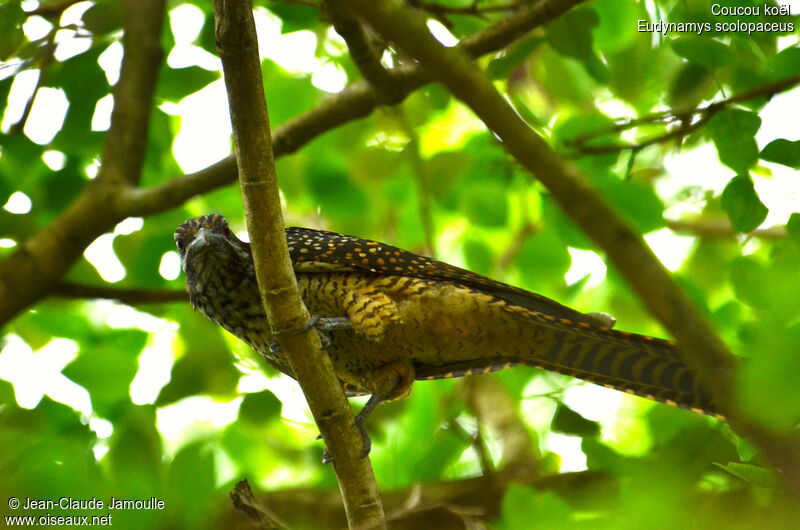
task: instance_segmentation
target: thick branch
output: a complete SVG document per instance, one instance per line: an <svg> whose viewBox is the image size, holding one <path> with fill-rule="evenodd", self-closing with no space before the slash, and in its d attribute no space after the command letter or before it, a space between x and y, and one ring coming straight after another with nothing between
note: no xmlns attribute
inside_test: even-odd
<svg viewBox="0 0 800 530"><path fill-rule="evenodd" d="M379 103L380 99L367 81L360 81L351 84L339 94L329 97L314 109L276 129L273 135L273 152L275 157L291 154L319 136L346 123L368 116ZM236 180L236 160L230 156L201 171L172 179L160 185L145 189L127 190L125 200L119 202L125 216L147 216L176 207L192 197L232 183ZM543 0L528 5L513 15L484 30L462 40L458 46L472 57L477 57L506 47L533 29L557 17L582 0ZM387 72L395 85L401 86L403 97L432 81L432 77L418 66L404 66Z"/></svg>
<svg viewBox="0 0 800 530"><path fill-rule="evenodd" d="M791 488L800 495L800 443L793 437L767 432L739 415L734 405L733 393L734 359L705 319L680 289L640 236L627 226L574 166L559 157L545 141L529 128L477 67L461 51L441 46L428 31L423 20L397 0L353 0L353 4L375 29L421 63L429 72L433 72L452 93L470 107L501 140L509 153L542 182L565 211L607 253L609 258L652 312L674 336L681 345L680 355L710 389L720 409L743 435L749 436L783 473Z"/></svg>
<svg viewBox="0 0 800 530"><path fill-rule="evenodd" d="M93 181L85 193L49 226L31 238L0 265L0 326L41 298L55 282L59 281L90 242L126 217L152 215L178 206L190 198L232 183L237 178L235 158L229 157L201 171L169 180L161 185L145 189L122 187L112 190ZM273 139L274 156L290 154L320 135L339 126L370 114L377 104L377 98L367 82L356 82L341 93L326 100L312 111L295 119L276 130ZM512 16L463 40L458 46L474 57L504 48L531 30L558 16L578 1L545 0L528 5ZM417 66L406 66L390 72L407 94L429 82L432 78ZM150 108L149 100L142 99L137 103L141 108ZM114 163L109 157L103 156L107 164ZM126 50L123 65L127 59L130 50ZM122 81L114 89L121 90ZM163 6L163 0L155 1Z"/></svg>
<svg viewBox="0 0 800 530"><path fill-rule="evenodd" d="M224 0L214 0L217 46L222 61L231 114L241 186L258 284L272 330L283 349L293 373L301 386L333 460L350 528L385 528L383 511L369 459L362 456L362 440L330 359L322 349L319 336L315 331L303 332L310 318L301 298L287 248L273 157L267 110L264 99L256 31L250 2L232 2Z"/></svg>
<svg viewBox="0 0 800 530"><path fill-rule="evenodd" d="M122 65L123 73L130 70L130 62L147 71L123 76L115 87L115 109L103 152L103 178L99 177L90 183L79 197L47 227L31 237L0 265L0 325L9 321L21 311L38 301L61 278L94 239L110 229L125 217L116 207L124 183L136 181L139 177L132 172L141 167L152 99L152 89L145 80L155 78L158 64L152 60L152 49L141 50L139 43L158 41L163 19L165 0L142 0L125 3L126 15L124 25L126 45ZM134 133L142 138L130 138ZM122 106L136 107L122 110Z"/></svg>
<svg viewBox="0 0 800 530"><path fill-rule="evenodd" d="M164 2L157 1L123 2L125 32L122 39L126 57L121 66L120 78L114 90L114 104L109 132L106 136L99 178L122 184L135 185L140 181L142 165L147 144L149 117L159 69L163 56L160 39L164 13Z"/></svg>

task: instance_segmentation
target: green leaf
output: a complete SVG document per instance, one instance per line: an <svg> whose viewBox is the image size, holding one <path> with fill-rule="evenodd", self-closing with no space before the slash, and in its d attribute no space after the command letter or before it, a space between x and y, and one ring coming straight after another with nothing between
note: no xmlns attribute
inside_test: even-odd
<svg viewBox="0 0 800 530"><path fill-rule="evenodd" d="M481 226L494 227L500 227L506 224L508 216L508 204L506 188L502 183L495 180L487 180L479 182L474 182L461 191L461 206L465 214L470 221Z"/></svg>
<svg viewBox="0 0 800 530"><path fill-rule="evenodd" d="M597 0L592 4L599 16L599 24L593 28L593 34L595 45L605 53L621 50L631 44L638 39L637 21L647 15L643 7L639 4L625 0Z"/></svg>
<svg viewBox="0 0 800 530"><path fill-rule="evenodd" d="M637 38L629 47L618 51L606 54L610 73L610 86L614 93L632 104L642 114L650 111L663 97L664 89L671 77L671 65L675 57L662 46L654 48L646 40ZM626 4L635 5L628 2L622 2Z"/></svg>
<svg viewBox="0 0 800 530"><path fill-rule="evenodd" d="M732 462L726 465L714 464L732 475L755 485L771 489L778 488L778 482L771 471L765 468L749 464Z"/></svg>
<svg viewBox="0 0 800 530"><path fill-rule="evenodd" d="M761 119L756 113L739 109L727 109L714 116L708 123L708 130L717 149L720 161L731 168L739 174L745 174L757 161L760 154L754 137L761 125Z"/></svg>
<svg viewBox="0 0 800 530"><path fill-rule="evenodd" d="M214 72L206 70L198 66L191 66L183 68L163 68L158 85L157 96L171 102L177 102L187 96L200 90L212 82L219 78L219 72Z"/></svg>
<svg viewBox="0 0 800 530"><path fill-rule="evenodd" d="M759 314L768 315L771 319L787 323L793 321L800 316L800 284L796 281L797 265L800 260L800 248L793 244L784 244L774 247L771 261L766 261L753 256L740 257L730 265L730 280L737 297L759 311Z"/></svg>
<svg viewBox="0 0 800 530"><path fill-rule="evenodd" d="M786 225L787 232L788 232L791 238L797 242L800 242L800 213L792 213Z"/></svg>
<svg viewBox="0 0 800 530"><path fill-rule="evenodd" d="M583 7L571 10L549 23L545 27L545 33L548 41L553 48L563 55L577 59L583 62L587 61L594 57L592 38L592 29L598 25L599 19L597 13L591 8Z"/></svg>
<svg viewBox="0 0 800 530"><path fill-rule="evenodd" d="M549 46L537 53L537 60L529 63L530 75L542 89L550 100L568 108L593 108L596 83L581 64L575 61L567 60Z"/></svg>
<svg viewBox="0 0 800 530"><path fill-rule="evenodd" d="M26 17L22 9L20 0L9 0L0 6L0 60L5 60L15 53L24 39L24 34L22 25Z"/></svg>
<svg viewBox="0 0 800 530"><path fill-rule="evenodd" d="M0 406L16 407L16 401L14 392L13 387L10 383L4 380L0 380Z"/></svg>
<svg viewBox="0 0 800 530"><path fill-rule="evenodd" d="M501 518L498 522L497 528L504 530L527 530L533 528L569 528L573 527L572 510L565 500L553 492L540 492L529 486L512 484L504 494L501 511ZM530 518L535 516L535 524Z"/></svg>
<svg viewBox="0 0 800 530"><path fill-rule="evenodd" d="M239 419L246 422L256 425L263 425L271 420L279 418L282 410L282 403L270 390L265 390L260 392L246 394L241 404L239 411Z"/></svg>
<svg viewBox="0 0 800 530"><path fill-rule="evenodd" d="M664 226L663 212L665 207L661 199L650 184L639 180L623 180L614 175L609 174L594 179L598 187L613 205L620 215L636 229L641 233L647 233L660 228Z"/></svg>
<svg viewBox="0 0 800 530"><path fill-rule="evenodd" d="M577 436L584 438L597 436L600 431L600 426L596 422L588 420L576 412L562 404L559 403L552 421L551 426L554 431Z"/></svg>
<svg viewBox="0 0 800 530"><path fill-rule="evenodd" d="M180 334L185 344L186 354L173 365L171 380L160 392L156 405L163 406L188 396L199 394L207 394L225 397L233 397L240 374L234 366L234 359L227 344L222 337L221 328L208 322L201 316L192 312L188 305L185 305L180 319Z"/></svg>
<svg viewBox="0 0 800 530"><path fill-rule="evenodd" d="M97 0L95 4L86 11L82 18L85 27L94 34L99 35L107 34L122 28L123 16L123 10L120 0Z"/></svg>
<svg viewBox="0 0 800 530"><path fill-rule="evenodd" d="M563 287L564 281L564 276L571 264L571 258L566 244L559 234L556 228L548 225L547 228L529 238L522 246L516 260L516 267L519 271L525 287L537 291L550 288L554 285Z"/></svg>
<svg viewBox="0 0 800 530"><path fill-rule="evenodd" d="M619 134L611 130L615 122L609 117L598 112L592 112L575 115L558 121L553 128L553 141L557 144L568 146L576 139L584 136L591 137L582 143L588 146L602 146L612 144L618 141ZM608 167L614 164L619 156L613 153L608 155L590 157L595 165ZM610 131L606 134L598 134L606 131Z"/></svg>
<svg viewBox="0 0 800 530"><path fill-rule="evenodd" d="M0 484L0 491L22 497L27 493L58 499L66 490L77 498L90 498L106 488L105 480L90 448L97 442L97 438L77 412L66 406L44 397L37 407L31 410L5 406L0 414L0 474L4 478Z"/></svg>
<svg viewBox="0 0 800 530"><path fill-rule="evenodd" d="M710 38L693 36L691 37L683 37L673 40L671 44L674 51L679 55L692 62L700 65L710 70L714 70L726 65L735 59L735 53L726 45Z"/></svg>
<svg viewBox="0 0 800 530"><path fill-rule="evenodd" d="M199 441L184 447L177 453L170 464L167 476L167 496L164 503L171 508L165 515L173 519L173 523L164 525L165 527L202 528L208 528L209 520L213 520L216 511L220 510L220 505L214 502L216 495L215 472L215 457L212 448L206 443ZM196 506L204 506L203 510L198 510Z"/></svg>
<svg viewBox="0 0 800 530"><path fill-rule="evenodd" d="M321 96L320 91L311 84L310 76L303 76L291 75L271 60L267 59L261 62L262 75L265 86L270 122L272 128L285 122L310 110L319 100Z"/></svg>
<svg viewBox="0 0 800 530"><path fill-rule="evenodd" d="M103 334L82 342L82 348L79 356L62 371L65 375L88 390L92 399L92 407L101 417L110 417L115 407L120 403L130 401L130 385L138 369L138 357L147 340L147 334L140 330L132 329L128 330L103 330Z"/></svg>
<svg viewBox="0 0 800 530"><path fill-rule="evenodd" d="M106 458L115 482L129 492L135 492L146 497L160 491L157 485L161 483L163 460L161 441L156 425L156 408L150 405L140 407L130 404L118 411L114 419L115 429Z"/></svg>
<svg viewBox="0 0 800 530"><path fill-rule="evenodd" d="M143 229L130 234L117 236L113 242L113 248L115 253L126 268L125 284L140 287L163 287L166 281L158 272L163 253L175 249L174 242L169 235L171 230L175 230L171 225L160 230L154 230L156 223L155 218L149 218Z"/></svg>
<svg viewBox="0 0 800 530"><path fill-rule="evenodd" d="M307 174L309 189L323 214L340 224L342 230L349 233L359 232L358 228L363 227L363 217L369 210L370 203L363 188L356 186L344 170L322 160L313 160L307 169Z"/></svg>
<svg viewBox="0 0 800 530"><path fill-rule="evenodd" d="M797 169L800 168L800 140L796 141L791 141L784 139L776 139L768 144L760 153L760 158L767 161L780 164Z"/></svg>
<svg viewBox="0 0 800 530"><path fill-rule="evenodd" d="M458 176L466 171L472 165L472 160L468 152L461 150L457 151L440 151L431 158L425 161L426 171L431 176L430 183L430 192L440 205L448 209L453 209L457 207L455 195L452 190L458 182Z"/></svg>
<svg viewBox="0 0 800 530"><path fill-rule="evenodd" d="M675 76L671 84L668 96L668 101L671 108L675 111L689 110L697 106L701 101L707 97L713 85L713 80L708 70L701 66L694 63L686 63L678 72Z"/></svg>
<svg viewBox="0 0 800 530"><path fill-rule="evenodd" d="M486 275L491 273L493 262L493 258L491 250L484 242L478 239L470 238L464 242L463 249L467 268L477 273Z"/></svg>
<svg viewBox="0 0 800 530"><path fill-rule="evenodd" d="M736 441L737 448L737 452L739 456L742 461L746 462L751 460L759 454L759 451L743 438L737 438Z"/></svg>
<svg viewBox="0 0 800 530"><path fill-rule="evenodd" d="M498 58L491 61L486 69L487 75L492 79L506 79L518 68L523 66L528 57L542 44L542 37L532 37L522 41L511 47L507 53Z"/></svg>
<svg viewBox="0 0 800 530"><path fill-rule="evenodd" d="M319 9L313 6L297 3L290 3L277 1L273 1L268 4L269 10L281 19L283 23L280 31L284 34L302 30L308 30L313 28L319 21L320 14Z"/></svg>
<svg viewBox="0 0 800 530"><path fill-rule="evenodd" d="M91 123L98 100L111 91L105 74L98 64L98 58L103 48L98 46L54 66L45 78L45 82L50 86L63 88L69 102L69 107L62 128L53 140L52 147L65 153L83 157L92 158L96 156L102 145L104 134L100 132L91 130Z"/></svg>
<svg viewBox="0 0 800 530"><path fill-rule="evenodd" d="M768 213L768 209L760 200L754 188L753 183L749 176L736 176L730 181L723 192L721 203L730 218L733 229L738 232L749 232L758 227L765 219Z"/></svg>
<svg viewBox="0 0 800 530"><path fill-rule="evenodd" d="M800 49L796 46L792 46L785 49L771 58L769 62L770 70L770 78L774 80L778 80L796 76L800 70Z"/></svg>

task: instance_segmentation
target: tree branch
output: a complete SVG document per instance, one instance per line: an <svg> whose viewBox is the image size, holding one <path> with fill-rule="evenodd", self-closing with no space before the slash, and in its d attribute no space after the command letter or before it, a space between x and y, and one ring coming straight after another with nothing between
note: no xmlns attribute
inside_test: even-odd
<svg viewBox="0 0 800 530"><path fill-rule="evenodd" d="M230 493L231 498L235 508L246 514L251 521L259 528L270 529L283 529L288 528L285 523L278 518L275 514L260 502L253 492L247 480L240 480Z"/></svg>
<svg viewBox="0 0 800 530"><path fill-rule="evenodd" d="M405 96L402 86L394 82L395 81L381 64L380 59L360 22L349 12L343 0L324 0L325 8L337 33L345 40L351 57L368 83L372 86L373 90L382 102L391 104L401 101Z"/></svg>
<svg viewBox="0 0 800 530"><path fill-rule="evenodd" d="M363 456L362 438L356 426L348 403L329 357L323 350L318 333L305 331L310 318L301 298L287 247L274 162L267 110L264 98L256 31L250 2L213 0L217 47L222 62L234 135L241 188L259 288L273 334L277 338L302 389L331 456L339 483L350 528L385 528L384 514L369 459Z"/></svg>
<svg viewBox="0 0 800 530"><path fill-rule="evenodd" d="M153 93L151 81L157 77L158 66L152 44L160 41L165 0L141 0L134 2L125 2L124 39L125 45L121 71L125 73L115 87L115 109L112 115L112 123L104 144L102 175L90 183L79 197L49 225L22 244L0 265L0 326L47 294L48 290L59 281L92 241L126 217L117 207L121 191L127 182L137 182L143 158ZM145 71L136 73L130 72L133 63ZM141 138L130 138L133 133Z"/></svg>
<svg viewBox="0 0 800 530"><path fill-rule="evenodd" d="M526 476L508 466L498 471L477 477L412 486L401 490L387 492L383 495L390 524L399 528L465 528L463 522L459 520L453 509L463 508L480 513L478 520L488 522L497 517L508 487L513 484L528 484L541 491L554 491L573 506L597 510L597 505L587 506L586 498L596 498L601 494L604 501L614 497L619 487L617 480L604 471L586 471L548 475L538 478ZM348 524L342 515L341 498L336 491L320 488L304 488L256 493L255 501L262 507L266 507L290 527L340 528ZM235 528L233 522L224 521L226 527Z"/></svg>
<svg viewBox="0 0 800 530"><path fill-rule="evenodd" d="M689 234L701 237L714 238L734 238L738 236L753 237L765 240L780 240L788 238L788 233L785 226L774 226L762 229L758 229L742 234L734 231L728 219L700 219L688 220L683 219L679 220L666 220L666 226L671 230L675 232Z"/></svg>
<svg viewBox="0 0 800 530"><path fill-rule="evenodd" d="M311 111L288 122L273 132L273 153L275 157L291 154L317 137L344 124L367 116L378 106L380 99L367 81L359 81L351 84L340 93L326 99ZM144 189L128 189L119 204L120 212L126 216L147 216L176 207L192 197L232 183L237 179L235 158L230 156L198 172L171 179L160 185ZM531 30L559 16L574 5L585 0L541 0L528 5L513 15L484 30L462 40L458 46L473 58L505 48ZM433 77L418 66L403 66L387 72L395 84L402 87L403 97L432 81Z"/></svg>
<svg viewBox="0 0 800 530"><path fill-rule="evenodd" d="M121 68L119 81L114 89L114 102L110 128L105 138L103 162L98 178L129 185L138 185L147 144L150 110L163 54L161 46L161 32L163 21L164 9L160 2L124 2L125 30L122 41L126 54Z"/></svg>
<svg viewBox="0 0 800 530"><path fill-rule="evenodd" d="M769 98L777 94L791 89L800 84L800 75L763 85L720 101L677 114L670 112L657 113L635 119L626 120L611 127L583 134L566 143L567 146L577 149L581 156L611 153L627 150L637 150L675 138L682 138L703 126L717 113L737 103L763 97ZM589 140L645 125L650 125L662 122L666 125L679 123L675 129L632 144L586 145ZM696 116L700 117L693 121Z"/></svg>
<svg viewBox="0 0 800 530"><path fill-rule="evenodd" d="M178 206L192 197L232 183L237 178L235 158L231 156L199 172L171 179L160 185L145 189L103 186L95 179L81 196L51 224L30 238L0 265L0 325L9 321L24 309L37 302L58 281L93 240L127 217L152 215ZM320 135L348 122L367 116L377 105L378 99L367 82L355 82L341 93L327 99L316 108L277 129L273 138L273 156L290 154ZM504 48L533 29L558 16L580 0L541 0L523 7L515 14L484 30L462 40L459 46L474 57ZM390 75L397 78L408 94L433 79L417 66L405 66L391 71ZM145 9L155 10L154 4L164 7L164 0L143 1L130 3L137 13ZM154 29L160 29L162 15L149 17ZM144 97L135 103L142 108L149 107L150 103ZM125 49L123 65L136 50ZM109 157L103 156L107 164L114 163ZM121 90L121 80L114 89Z"/></svg>
<svg viewBox="0 0 800 530"><path fill-rule="evenodd" d="M417 60L457 97L472 109L494 134L500 138L508 152L541 181L569 216L601 247L649 309L673 335L681 346L680 355L711 391L717 405L740 433L751 439L782 472L787 484L800 496L800 444L797 437L768 431L742 417L736 407L733 393L735 360L720 339L638 234L628 227L574 166L560 158L551 147L528 126L500 95L486 77L461 50L443 47L427 30L424 20L397 0L353 0L352 4L373 28Z"/></svg>

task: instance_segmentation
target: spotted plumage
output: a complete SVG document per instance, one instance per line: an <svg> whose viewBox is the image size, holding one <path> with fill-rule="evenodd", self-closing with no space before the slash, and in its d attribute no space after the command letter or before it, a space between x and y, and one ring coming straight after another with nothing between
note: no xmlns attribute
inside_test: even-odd
<svg viewBox="0 0 800 530"><path fill-rule="evenodd" d="M612 330L613 319L604 314L583 314L551 300L465 270L382 243L325 231L289 227L285 233L302 297L312 315L349 322L348 329L331 331L328 350L342 384L351 394L366 393L393 400L408 395L414 380L456 377L499 370L518 365L535 366L652 399L711 414L716 412L706 390L696 381L669 341ZM254 348L282 372L293 375L280 350L269 347L273 340L259 298L250 248L231 233L224 218L212 214L187 221L179 227L174 236L181 255L192 305Z"/></svg>

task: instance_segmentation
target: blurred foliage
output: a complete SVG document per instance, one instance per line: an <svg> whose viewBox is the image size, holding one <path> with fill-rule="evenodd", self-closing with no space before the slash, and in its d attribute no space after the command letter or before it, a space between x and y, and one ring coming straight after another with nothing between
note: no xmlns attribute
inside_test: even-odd
<svg viewBox="0 0 800 530"><path fill-rule="evenodd" d="M800 139L755 137L775 127L758 114L773 94L764 92L720 109L695 131L636 149L608 149L625 142L643 142L671 130L665 120L647 120L659 111L682 116L712 99L716 101L800 74L797 30L764 32L720 31L714 24L735 20L711 16L709 2L599 0L577 7L501 52L478 61L525 119L577 165L635 230L677 238L665 228L665 217L685 216L697 223L678 277L735 351L751 359L741 376L738 402L753 418L775 429L794 430L800 418L800 294L796 275L800 258L800 213L787 221L788 238L716 237L702 230L705 222L728 221L736 233L758 228L772 211L785 211L792 192L759 196L778 168L800 169ZM248 525L244 516L234 512L226 493L245 476L260 490L307 489L335 493L333 469L319 464L322 448L299 393L243 346L183 304L145 304L125 313L118 303L48 299L19 317L4 332L0 377L24 366L31 372L50 362L61 379L27 373L39 401L22 406L23 386L0 379L0 514L23 514L5 509L6 498L161 499L164 510L113 510L114 524L122 528L216 528ZM385 241L420 252L433 240L439 258L544 294L583 310L615 313L619 329L664 335L613 269L599 282L573 262L577 250L597 251L554 204L546 191L512 162L492 136L438 85L419 90L401 104L332 130L277 164L289 224L316 226ZM796 526L800 515L757 454L721 422L626 396L620 409L587 419L588 405L562 401L571 379L522 368L498 375L543 452L539 471L563 479L553 490L519 482L504 490L488 525L498 528L787 528ZM0 134L0 205L19 191L31 199L33 209L21 215L0 210L0 259L56 218L90 181L102 147L104 133L91 126L100 102L112 90L99 58L120 44L121 0L82 1L40 0L37 14L24 12L19 0L0 4L0 100L7 125ZM487 471L469 434L476 432L475 413L463 401L458 381L420 383L409 400L380 407L371 422L374 468L383 491L475 477ZM158 271L172 249L172 231L183 219L210 212L224 213L238 231L245 226L237 187L230 186L193 199L175 210L145 218L141 229L116 234L112 248L127 272L116 288L182 288L182 278L168 279ZM182 124L171 106L222 80L203 63L161 69L142 185L153 186L182 173L171 149ZM300 31L315 42L315 59L355 81L358 71L314 2L256 1L260 23L278 25L283 35ZM262 62L272 123L275 127L305 113L327 97L308 72L288 71L272 58ZM38 72L37 90L56 90L69 102L65 117L47 145L37 144L24 133L35 88L11 105L11 85L25 72ZM503 0L416 2L460 39L510 15ZM191 45L196 53L215 53L210 1L179 0L168 7L203 20ZM680 152L713 145L716 150L693 175L668 174L664 161ZM587 471L558 475L558 436L579 443ZM645 21L710 23L708 31L659 33L638 30ZM68 273L68 282L106 285L96 268L84 258ZM484 446L490 465L503 468L502 440L488 431ZM66 387L91 400L90 411L58 403ZM164 30L165 57L180 50L171 29L181 25L176 15ZM747 23L799 24L796 16L741 17ZM60 39L83 42L80 52L59 58ZM725 167L727 184L703 180L708 167ZM78 354L44 354L52 345L74 344ZM613 125L638 117L643 122L622 132ZM763 2L721 1L722 6L763 6ZM71 510L50 509L30 514L75 515ZM581 147L607 149L599 154L582 153ZM434 231L426 235L424 217L429 216ZM211 412L225 409L224 422Z"/></svg>

